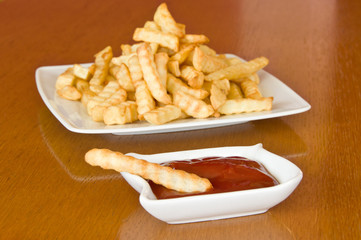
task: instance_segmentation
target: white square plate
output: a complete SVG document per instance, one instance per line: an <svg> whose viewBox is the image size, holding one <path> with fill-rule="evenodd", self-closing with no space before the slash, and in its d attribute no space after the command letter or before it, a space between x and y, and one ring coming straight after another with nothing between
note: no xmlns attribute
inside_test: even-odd
<svg viewBox="0 0 361 240"><path fill-rule="evenodd" d="M275 77L263 70L258 71L260 82L259 86L260 90L265 97L273 96L274 98L272 110L263 112L236 114L217 118L197 119L184 119L178 120L162 125L153 125L143 121L139 121L131 124L107 126L103 123L93 121L86 111L85 107L79 102L66 100L60 97L56 94L55 85L57 77L69 67L73 65L62 65L60 66L51 66L39 67L36 71L36 82L39 93L46 105L52 113L68 130L79 133L94 134L99 134L110 133L120 135L148 134L152 133L171 132L209 128L238 124L250 121L285 116L300 113L309 110L311 106L295 92ZM226 54L227 57L238 57L231 54ZM90 64L82 64L84 66L89 68Z"/></svg>
<svg viewBox="0 0 361 240"><path fill-rule="evenodd" d="M295 165L289 161L264 149L261 143L253 146L242 146L213 148L146 155L133 153L125 154L138 158L157 163L215 156L227 157L228 156L242 156L260 163L278 180L279 184L271 187L231 192L184 197L168 199L156 199L152 191L148 182L141 177L127 173L121 173L124 178L140 195L139 200L144 209L156 218L171 224L188 223L237 217L264 213L270 208L278 204L284 200L293 192L300 182L303 175L301 170Z"/></svg>

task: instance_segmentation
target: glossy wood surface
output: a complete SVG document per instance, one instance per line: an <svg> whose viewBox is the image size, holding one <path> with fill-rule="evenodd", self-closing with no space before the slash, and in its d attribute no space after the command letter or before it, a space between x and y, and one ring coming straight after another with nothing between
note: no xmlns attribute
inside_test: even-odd
<svg viewBox="0 0 361 240"><path fill-rule="evenodd" d="M312 105L311 110L301 114L212 129L165 134L124 136L76 134L65 129L46 107L39 95L35 83L35 69L42 66L92 62L94 53L111 44L116 55L120 55L120 43L131 43L133 30L151 19L159 1L89 1L1 0L0 5L0 206L0 239L358 239L361 235L361 161L360 138L361 107L361 1L288 1L284 0L268 1L224 1L190 0L166 2L176 21L186 24L188 33L203 33L211 39L210 46L219 52L233 53L248 60L263 55L271 60L266 70L280 79ZM115 172L89 166L83 161L85 152L94 147L107 148L123 152L154 153L214 147L252 145L261 142L267 150L287 158L301 168L304 174L303 180L290 197L264 214L232 219L177 225L169 225L154 218L141 207L137 193Z"/></svg>

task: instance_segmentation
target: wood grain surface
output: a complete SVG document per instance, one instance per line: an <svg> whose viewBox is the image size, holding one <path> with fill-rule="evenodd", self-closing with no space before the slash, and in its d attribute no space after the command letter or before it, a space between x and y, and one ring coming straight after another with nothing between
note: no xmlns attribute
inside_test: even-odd
<svg viewBox="0 0 361 240"><path fill-rule="evenodd" d="M358 239L361 235L361 166L360 135L361 107L361 1L288 1L284 0L266 1L214 1L200 0L166 1L176 21L185 24L188 33L203 33L211 39L210 46L220 53L232 53L246 59L265 56L271 61L265 70L276 76L311 104L311 110L300 114L272 119L255 121L233 126L183 132L127 136L78 134L68 131L49 111L40 97L35 84L35 69L44 66L92 62L94 54L108 45L113 47L115 56L120 54L120 43L131 43L134 29L153 17L154 11L161 1L89 1L1 0L0 5L0 206L0 239ZM154 218L141 207L137 194L118 173L89 166L84 161L84 153L93 147L106 148L123 152L153 153L225 146L246 146L262 142L267 150L287 158L301 168L304 174L302 182L288 199L261 215L189 224L169 225Z"/></svg>

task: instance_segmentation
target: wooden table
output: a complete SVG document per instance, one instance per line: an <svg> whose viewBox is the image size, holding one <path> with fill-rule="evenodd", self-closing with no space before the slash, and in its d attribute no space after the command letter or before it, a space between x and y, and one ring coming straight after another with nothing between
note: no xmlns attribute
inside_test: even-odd
<svg viewBox="0 0 361 240"><path fill-rule="evenodd" d="M2 0L0 4L0 112L0 162L0 239L358 239L361 234L361 163L360 159L361 39L361 4L357 1L187 1L169 1L168 6L176 21L186 24L188 33L203 33L211 39L210 46L219 52L233 53L249 60L262 55L271 59L265 70L276 76L311 104L312 110L300 114L211 129L159 134L117 136L109 134L89 135L70 132L52 115L40 97L35 84L35 70L42 66L92 62L94 53L109 45L113 47L115 55L120 55L120 43L131 43L133 30L151 19L159 1L40 1ZM189 224L169 225L152 217L139 204L138 195L118 173L89 166L83 161L85 152L94 147L107 148L123 152L154 153L224 146L246 146L262 142L267 150L287 158L301 168L304 174L303 180L290 197L264 214L238 218Z"/></svg>

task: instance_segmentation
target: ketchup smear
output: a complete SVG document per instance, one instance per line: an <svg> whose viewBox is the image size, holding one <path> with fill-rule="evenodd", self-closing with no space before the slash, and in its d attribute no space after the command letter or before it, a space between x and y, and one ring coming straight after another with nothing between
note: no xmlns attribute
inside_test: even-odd
<svg viewBox="0 0 361 240"><path fill-rule="evenodd" d="M244 157L233 156L231 157L210 157L198 159L193 159L189 161L175 161L162 164L163 165L195 174L201 177L207 178L212 183L213 189L202 193L182 193L174 190L168 189L151 181L149 183L157 199L164 199L173 198L196 195L218 193L261 188L274 186L280 183L267 171L263 165L255 161L244 158Z"/></svg>

